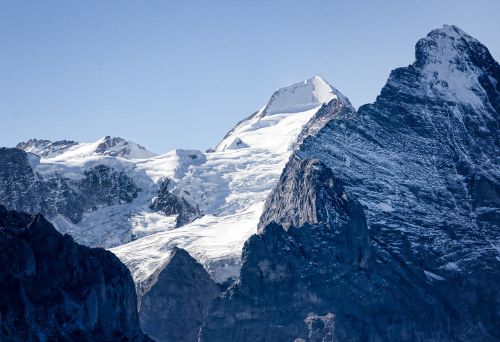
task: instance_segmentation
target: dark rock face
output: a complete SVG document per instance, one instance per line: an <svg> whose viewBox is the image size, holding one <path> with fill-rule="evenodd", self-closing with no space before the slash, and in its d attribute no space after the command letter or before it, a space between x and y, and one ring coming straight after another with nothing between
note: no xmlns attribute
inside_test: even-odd
<svg viewBox="0 0 500 342"><path fill-rule="evenodd" d="M138 290L140 301L139 314L142 330L157 341L197 341L200 327L211 302L220 292L218 287L201 265L184 250L176 248L172 251L172 255L164 267L158 270L145 281Z"/></svg>
<svg viewBox="0 0 500 342"><path fill-rule="evenodd" d="M27 214L8 210L0 205L0 340L5 341L114 341L122 340L135 341L149 340L142 334L139 325L136 297L132 278L126 267L111 253L102 249L85 247L75 243L69 235L62 235L47 221L40 215L31 216Z"/></svg>
<svg viewBox="0 0 500 342"><path fill-rule="evenodd" d="M69 140L65 140L57 141L53 142L49 140L37 139L30 139L26 142L21 142L16 145L16 148L35 154L43 158L56 156L64 152L69 148L78 144L77 142Z"/></svg>
<svg viewBox="0 0 500 342"><path fill-rule="evenodd" d="M84 171L84 178L80 180L78 185L80 192L89 202L93 202L94 207L105 205L108 206L115 204L130 203L135 198L136 198L140 190L135 184L132 178L126 175L124 171L116 171L105 165L99 165L91 169Z"/></svg>
<svg viewBox="0 0 500 342"><path fill-rule="evenodd" d="M58 214L62 214L74 223L80 222L83 214L103 206L108 206L113 204L130 203L138 194L140 190L135 184L132 178L126 175L124 171L117 171L106 166L100 165L84 171L83 177L78 181L54 174L45 178L34 170L33 165L37 163L39 157L15 148L0 148L0 203L11 209L33 213L39 212L50 218Z"/></svg>
<svg viewBox="0 0 500 342"><path fill-rule="evenodd" d="M337 341L496 341L500 339L500 269L499 265L500 217L499 130L500 124L500 67L482 44L455 27L446 26L432 32L417 44L415 64L394 70L375 103L361 107L358 112L344 108L353 115L329 113L332 119L312 136L306 138L285 169L279 183L267 201L260 227L260 234L250 238L245 245L240 281L226 292L210 311L201 333L201 340L254 341L276 340ZM332 111L332 106L323 106L322 111Z"/></svg>
<svg viewBox="0 0 500 342"><path fill-rule="evenodd" d="M180 227L189 223L202 216L202 214L198 207L195 208L182 197L171 193L169 189L170 179L166 178L161 182L157 197L153 199L150 209L168 216L177 215L176 222L176 227Z"/></svg>

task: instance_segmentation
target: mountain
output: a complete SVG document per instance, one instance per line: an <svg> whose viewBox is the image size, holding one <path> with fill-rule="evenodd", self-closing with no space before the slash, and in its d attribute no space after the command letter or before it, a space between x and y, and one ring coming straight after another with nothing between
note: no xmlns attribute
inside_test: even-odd
<svg viewBox="0 0 500 342"><path fill-rule="evenodd" d="M219 288L202 266L183 249L174 248L171 252L168 260L145 281L138 290L140 299L139 314L142 330L157 341L197 341L200 327L212 301L220 292Z"/></svg>
<svg viewBox="0 0 500 342"><path fill-rule="evenodd" d="M78 179L72 175L62 175L58 172L48 173L37 172L45 165L40 163L40 157L14 148L0 148L0 202L13 209L34 213L40 212L52 219L62 215L70 223L76 224L81 221L86 213L96 210L100 207L109 206L132 202L138 195L141 189L137 187L133 179L126 174L124 170L119 171L101 164L80 170Z"/></svg>
<svg viewBox="0 0 500 342"><path fill-rule="evenodd" d="M60 232L70 234L78 243L108 248L128 267L135 282L141 326L159 340L239 341L253 340L338 341L399 341L403 340L472 341L499 341L500 223L500 138L500 67L484 45L455 26L446 26L431 32L416 44L415 63L392 71L376 102L355 109L346 97L318 76L275 91L262 108L238 123L217 145L206 151L177 149L158 156L125 139L106 137L93 143L55 142L35 139L0 151L0 202L10 209L43 213ZM85 337L95 333L94 304L86 302L78 306L92 314L74 313ZM0 319L9 335L18 330L28 336L38 328L20 320L4 321L4 310ZM138 333L135 313L121 313L130 319L127 330L110 315L111 326L126 338ZM126 298L127 311L131 302L126 278L119 279L128 289L116 285L116 296ZM15 276L31 275L31 254L19 254L27 268ZM57 269L63 269L75 260L63 253ZM50 281L58 282L72 272L50 273ZM4 247L5 267L10 267L10 242ZM66 335L64 329L51 322L42 324ZM104 266L88 264L99 273ZM36 248L51 244L43 241ZM40 317L53 317L43 312Z"/></svg>
<svg viewBox="0 0 500 342"><path fill-rule="evenodd" d="M125 158L126 159L143 159L153 157L157 155L138 144L119 137L113 137L107 136L93 143L79 143L72 141L65 140L53 142L48 140L31 139L26 142L22 142L16 145L16 148L35 154L43 158L49 159L54 158L58 161L67 161L73 159L80 159L96 155L101 155Z"/></svg>
<svg viewBox="0 0 500 342"><path fill-rule="evenodd" d="M288 158L297 145L297 139L303 127L318 111L323 104L342 95L318 76L276 91L259 111L236 125L216 146L205 153L197 150L177 149L161 155L155 155L137 144L121 138L106 137L92 143L70 143L33 140L18 144L17 149L0 149L0 200L7 208L43 214L62 232L70 234L78 242L86 245L110 248L128 264L137 264L145 275L135 275L136 267L131 267L137 280L148 276L166 260L165 246L185 248L195 259L202 263L217 282L223 283L229 278L236 278L239 272L241 251L244 241L255 231L266 197L277 181ZM142 244L149 246L142 253ZM135 240L136 244L122 245ZM151 240L140 239L151 235Z"/></svg>
<svg viewBox="0 0 500 342"><path fill-rule="evenodd" d="M500 122L500 66L481 43L455 26L446 26L431 32L416 44L416 61L408 67L395 69L374 103L360 107L357 112L346 103L324 105L303 130L312 134L306 136L287 164L279 181L266 202L258 232L245 243L240 278L211 308L200 334L200 341L287 340L316 341L400 341L404 340L469 341L495 341L499 339L500 305L499 283L500 279L500 176L498 131Z"/></svg>
<svg viewBox="0 0 500 342"><path fill-rule="evenodd" d="M112 253L98 248L94 249L76 244L69 235L63 235L56 231L53 226L40 215L32 215L8 210L0 205L0 340L5 341L109 341L113 340L150 341L141 331L137 311L137 304L133 281L128 270Z"/></svg>
<svg viewBox="0 0 500 342"><path fill-rule="evenodd" d="M252 132L262 127L273 125L275 120L280 120L280 115L307 112L312 109L316 109L323 104L330 102L332 99L340 97L345 98L339 91L331 86L318 75L304 81L279 89L273 94L264 107L247 118L241 121L231 130L226 135L221 142L213 148L209 150L210 152L219 151L223 151L228 148L233 148L243 143L246 145L246 140L250 140L251 146L256 146L259 142L259 135ZM265 140L264 145L270 142ZM279 115L273 118L277 114ZM279 142L279 139L275 139Z"/></svg>
<svg viewBox="0 0 500 342"><path fill-rule="evenodd" d="M144 237L130 243L113 248L112 250L131 270L138 285L167 260L168 256L165 251L176 246L186 250L205 267L214 280L219 283L223 283L230 278L236 278L239 274L241 251L244 241L255 232L265 199L278 180L281 172L295 146L296 140L305 124L318 112L324 102L341 95L318 76L314 78L280 89L273 94L267 104L254 114L237 124L222 140L219 144L201 156L193 153L193 159L187 158L190 165L171 172L169 178L173 180L168 187L171 193L183 198L195 208L201 212L203 216L184 226ZM186 160L186 155L177 153L157 157L137 165L154 177L160 177L159 170L173 170L173 159ZM243 141L237 149L230 145L235 141ZM291 96L287 105L285 99L285 95ZM305 90L309 91L309 97L304 96ZM278 98L280 107L274 104ZM265 111L272 108L272 114Z"/></svg>
<svg viewBox="0 0 500 342"><path fill-rule="evenodd" d="M16 148L23 150L23 151L35 154L43 158L48 158L53 157L65 152L69 148L78 144L78 143L74 141L68 140L57 141L53 142L49 140L37 139L30 139L26 142L21 142L16 145Z"/></svg>

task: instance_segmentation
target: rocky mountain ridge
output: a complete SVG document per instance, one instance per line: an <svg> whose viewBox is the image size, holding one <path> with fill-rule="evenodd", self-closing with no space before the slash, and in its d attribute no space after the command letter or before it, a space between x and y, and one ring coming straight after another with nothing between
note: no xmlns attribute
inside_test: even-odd
<svg viewBox="0 0 500 342"><path fill-rule="evenodd" d="M500 146L498 135L499 123L500 67L482 44L454 26L446 26L431 32L416 44L416 61L411 66L394 70L375 103L363 106L356 112L346 106L326 105L315 115L316 119L332 118L313 134L306 137L285 168L278 184L267 199L258 234L250 238L245 245L240 280L218 299L210 311L200 334L202 341L285 340L316 341L428 341L494 341L500 338L497 327L500 321L499 264L500 219L499 164ZM314 118L308 125L314 127Z"/></svg>
<svg viewBox="0 0 500 342"><path fill-rule="evenodd" d="M392 71L376 102L354 109L346 97L317 76L277 91L261 109L237 124L215 147L207 151L177 150L162 155L130 160L120 153L123 141L110 139L72 148L51 158L40 158L21 151L2 150L4 165L0 167L0 199L10 205L62 214L64 207L41 206L46 198L52 203L81 203L80 197L87 190L89 201L74 221L56 214L54 221L61 230L71 232L78 241L109 247L131 270L143 309L140 322L155 336L165 339L193 339L199 335L202 341L290 340L307 341L498 340L500 262L500 163L496 156L500 155L500 67L484 45L455 26L446 26L431 32L416 44L415 63ZM210 305L217 292L215 283L234 284ZM190 309L195 312L193 321L182 320ZM53 201L53 192L65 200ZM178 312L180 320L167 321ZM180 278L183 286L171 281Z"/></svg>

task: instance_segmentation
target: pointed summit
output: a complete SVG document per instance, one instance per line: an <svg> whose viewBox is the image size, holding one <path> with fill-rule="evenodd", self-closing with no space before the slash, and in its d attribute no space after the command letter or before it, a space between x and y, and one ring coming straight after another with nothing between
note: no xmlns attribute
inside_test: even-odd
<svg viewBox="0 0 500 342"><path fill-rule="evenodd" d="M431 31L426 37L419 40L416 45L416 66L423 66L431 64L461 64L461 71L466 71L467 64L471 64L476 66L480 66L494 62L492 57L487 48L476 39L472 37L455 25L445 25L442 27Z"/></svg>
<svg viewBox="0 0 500 342"><path fill-rule="evenodd" d="M126 140L120 137L114 137L106 136L100 140L98 145L96 149L95 148L95 153L107 155L117 157L121 157L129 159L139 159L150 158L156 156L156 154L148 150L144 147L134 142Z"/></svg>
<svg viewBox="0 0 500 342"><path fill-rule="evenodd" d="M263 140L263 132L265 131L272 136L272 140L277 142L276 136L284 137L286 141L283 140L277 144L286 148L295 140L296 135L300 130L298 131L286 123L279 129L277 124L284 120L293 121L301 127L310 119L321 106L335 99L350 106L349 100L336 89L329 84L318 75L286 87L281 88L274 92L265 106L247 118L241 121L231 130L226 135L220 143L213 148L209 149L208 152L223 151L227 149L239 149L245 147L274 148L274 146L269 144L269 140ZM273 134L269 130L273 125L276 129Z"/></svg>
<svg viewBox="0 0 500 342"><path fill-rule="evenodd" d="M455 26L446 25L440 28L431 31L428 35L417 42L415 49L415 61L409 68L399 68L392 71L386 86L382 91L382 95L386 91L396 88L400 89L405 88L404 92L410 94L431 99L439 99L476 108L483 106L485 102L490 101L495 108L500 108L500 104L497 99L500 87L496 80L500 78L500 66L493 58L487 48L477 40ZM410 75L417 78L404 82Z"/></svg>
<svg viewBox="0 0 500 342"><path fill-rule="evenodd" d="M290 113L299 112L311 109L329 101L337 97L338 91L331 86L319 76L315 76L304 81L296 83L286 87L278 89L271 97L264 109L262 115L270 115L284 113Z"/></svg>

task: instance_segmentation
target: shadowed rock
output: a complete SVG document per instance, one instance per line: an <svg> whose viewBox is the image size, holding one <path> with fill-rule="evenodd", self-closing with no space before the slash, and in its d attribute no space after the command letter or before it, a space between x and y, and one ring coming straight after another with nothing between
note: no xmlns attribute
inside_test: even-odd
<svg viewBox="0 0 500 342"><path fill-rule="evenodd" d="M4 341L30 341L34 340L47 341L116 341L120 340L139 341L150 340L141 333L137 311L137 304L133 280L128 270L111 252L98 248L89 248L76 244L69 235L63 235L56 231L53 226L40 215L31 216L27 214L7 210L0 205L0 339Z"/></svg>
<svg viewBox="0 0 500 342"><path fill-rule="evenodd" d="M140 304L139 314L142 330L158 341L197 341L200 327L211 302L220 292L218 287L201 265L184 250L175 248L169 260L142 284L139 290Z"/></svg>

